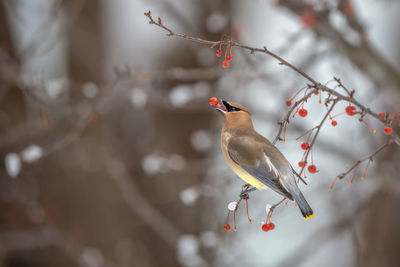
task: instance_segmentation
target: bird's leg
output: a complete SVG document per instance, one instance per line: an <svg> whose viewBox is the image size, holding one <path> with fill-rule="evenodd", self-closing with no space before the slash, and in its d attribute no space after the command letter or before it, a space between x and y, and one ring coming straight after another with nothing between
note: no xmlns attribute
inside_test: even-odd
<svg viewBox="0 0 400 267"><path fill-rule="evenodd" d="M234 225L234 230L235 232L237 228L236 225L236 214L239 207L240 202L243 200L246 204L246 212L249 222L252 223L252 221L249 216L248 209L248 201L249 197L248 193L249 193L255 190L257 188L248 188L252 185L248 184L244 184L242 187L239 200L236 202L236 206L234 210L233 209ZM229 216L230 212L228 212L227 220L229 223ZM227 224L228 226L228 223Z"/></svg>
<svg viewBox="0 0 400 267"><path fill-rule="evenodd" d="M251 192L256 190L256 188L254 187L250 188L251 185L250 184L246 184L242 186L242 189L240 194L240 198L244 199L245 200L249 199L249 195L247 195Z"/></svg>

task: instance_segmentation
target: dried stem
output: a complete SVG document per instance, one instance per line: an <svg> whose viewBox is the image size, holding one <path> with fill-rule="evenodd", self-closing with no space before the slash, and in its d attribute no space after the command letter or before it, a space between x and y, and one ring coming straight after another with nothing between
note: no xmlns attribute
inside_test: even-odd
<svg viewBox="0 0 400 267"><path fill-rule="evenodd" d="M379 147L373 152L367 156L358 160L346 171L338 175L337 178L342 179L347 176L350 172L356 168L363 162L367 160L368 160L372 161L374 156L380 152L388 146L394 142L393 139L388 139L384 144Z"/></svg>

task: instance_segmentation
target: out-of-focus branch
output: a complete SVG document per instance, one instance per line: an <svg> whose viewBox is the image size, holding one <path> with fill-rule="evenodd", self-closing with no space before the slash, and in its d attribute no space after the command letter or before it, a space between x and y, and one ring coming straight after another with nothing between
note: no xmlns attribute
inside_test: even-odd
<svg viewBox="0 0 400 267"><path fill-rule="evenodd" d="M41 248L49 246L55 246L63 251L67 255L83 267L90 267L93 266L80 259L84 250L80 245L66 237L64 234L54 227L50 226L43 226L38 228L34 228L29 230L14 230L0 233L0 257L9 253L19 251ZM108 259L104 259L103 266L107 266L112 267L116 266L113 262Z"/></svg>
<svg viewBox="0 0 400 267"><path fill-rule="evenodd" d="M109 172L116 182L122 193L122 196L128 205L131 211L135 214L163 240L173 248L175 247L179 236L181 235L180 231L171 221L156 210L145 198L140 192L133 180L129 175L125 167L122 162L114 160L111 161L118 165L109 168Z"/></svg>
<svg viewBox="0 0 400 267"><path fill-rule="evenodd" d="M398 91L400 83L400 74L385 60L372 47L365 35L361 27L361 23L358 22L355 14L352 14L351 19L347 19L350 28L357 27L361 38L359 43L355 45L346 40L341 33L332 26L329 20L329 9L323 9L323 10L316 12L317 24L309 29L312 30L319 36L333 44L334 49L343 55L348 59L371 79L371 81L379 86L383 86L387 87L389 83L389 89ZM301 16L307 4L305 0L280 0L279 4L297 15Z"/></svg>

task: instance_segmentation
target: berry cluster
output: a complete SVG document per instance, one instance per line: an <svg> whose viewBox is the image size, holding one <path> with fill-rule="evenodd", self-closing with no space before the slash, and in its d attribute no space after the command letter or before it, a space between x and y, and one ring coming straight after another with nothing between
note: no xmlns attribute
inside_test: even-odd
<svg viewBox="0 0 400 267"><path fill-rule="evenodd" d="M335 78L334 81L348 93L348 104L341 113L332 116L331 113L335 106L342 98L335 98L332 92L329 92L329 96L325 99L325 105L327 109L327 112L320 124L302 134L302 135L295 140L303 138L307 139L301 142L300 146L304 153L301 161L298 162L298 166L301 167L300 176L305 169L312 174L319 172L315 164L313 164L313 157L312 148L319 131L325 120L329 118L330 124L334 127L338 125L338 121L335 118L345 114L346 115L352 117L359 114L358 120L368 127L374 134L377 131L369 125L363 118L368 114L366 108L360 107L360 111L352 102L354 91L351 92L344 87L339 79ZM285 103L291 108L285 120L280 123L282 123L281 130L276 138L285 141L285 133L292 111L297 110L293 113L292 117L293 119L297 113L300 117L305 117L310 113L305 107L305 103L314 95L319 95L319 104L322 104L321 96L324 90L316 87L309 86L305 86L298 91L291 99L287 99ZM400 121L400 110L392 115L384 112L377 113L377 115L385 125L383 132L387 135L392 135L393 133L392 125L394 121ZM370 156L362 175L360 179L364 179L367 170L372 160ZM297 101L294 101L303 90L305 95ZM311 163L309 166L307 160L309 154L311 154ZM351 184L353 180L355 172L354 172L350 182ZM283 139L279 137L283 131ZM332 190L335 180L330 189Z"/></svg>
<svg viewBox="0 0 400 267"><path fill-rule="evenodd" d="M235 57L232 54L232 45L233 44L229 43L229 47L226 47L225 51L224 60L222 63L222 67L224 68L228 68L229 66L229 62ZM216 52L217 57L221 57L222 53L222 44L225 42L221 41L220 40L220 44L219 48ZM228 52L229 49L229 54Z"/></svg>
<svg viewBox="0 0 400 267"><path fill-rule="evenodd" d="M317 130L317 127L315 127L310 130L306 132L296 139L298 140L301 138L302 138L307 135L308 135L306 141L301 143L302 144L300 146L303 151L304 149L304 153L301 161L298 162L298 166L301 167L301 171L300 174L301 174L307 165L307 163L306 159L308 155L308 153L311 153L311 166L310 164L307 168L308 172L313 174L319 172L319 171L316 166L313 162L312 146L310 144L310 140L313 133L316 128Z"/></svg>
<svg viewBox="0 0 400 267"><path fill-rule="evenodd" d="M271 230L275 229L275 224L271 222L267 223L268 222L262 224L262 230L266 232L270 231Z"/></svg>

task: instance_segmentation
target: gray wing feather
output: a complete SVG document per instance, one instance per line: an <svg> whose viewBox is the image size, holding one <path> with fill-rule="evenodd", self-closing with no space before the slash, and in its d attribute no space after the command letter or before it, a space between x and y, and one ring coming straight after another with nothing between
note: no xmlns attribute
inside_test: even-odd
<svg viewBox="0 0 400 267"><path fill-rule="evenodd" d="M239 163L236 159L238 158L233 154L237 154L231 149L229 149L228 152L229 157L237 164L247 172L254 177L271 189L285 197L293 200L291 195L282 185L279 179L279 174L276 176L277 172L269 165L269 171L264 165L259 162L258 166L254 167Z"/></svg>
<svg viewBox="0 0 400 267"><path fill-rule="evenodd" d="M293 200L292 196L291 195L282 185L279 180L274 177L265 169L263 165L258 166L257 168L240 165L243 169L254 177L256 178L264 184L276 192L287 198L291 200Z"/></svg>

